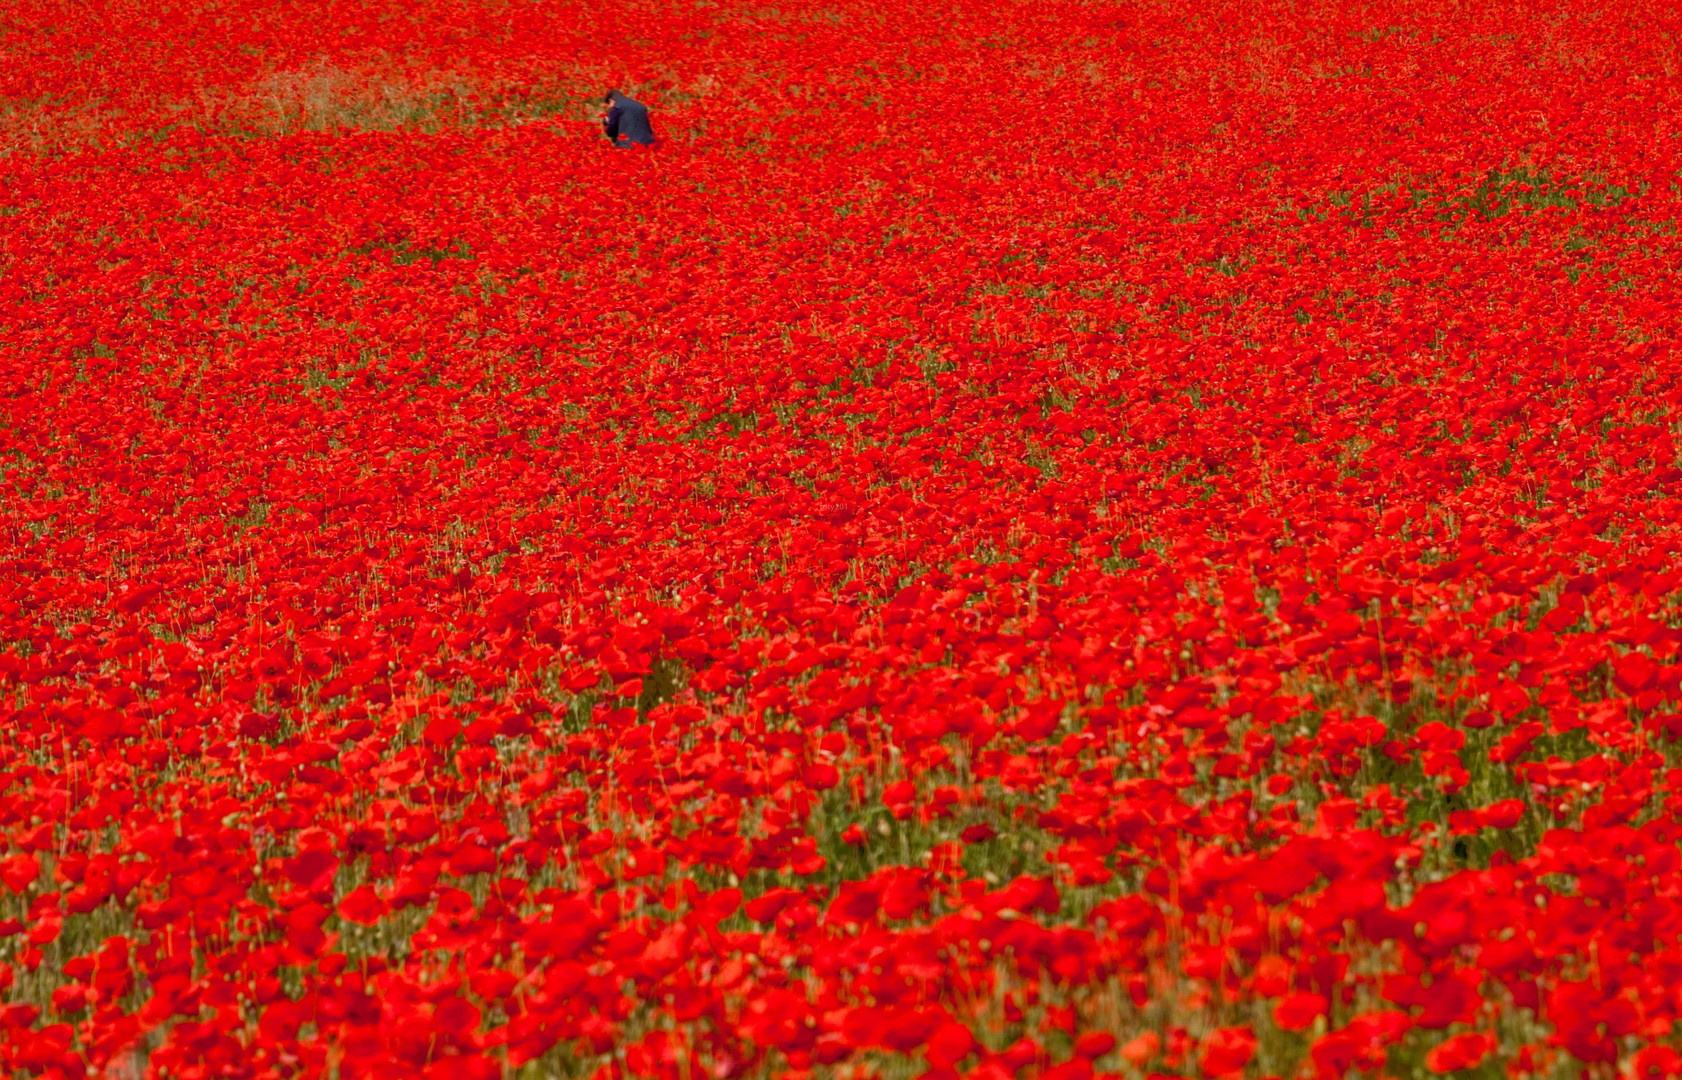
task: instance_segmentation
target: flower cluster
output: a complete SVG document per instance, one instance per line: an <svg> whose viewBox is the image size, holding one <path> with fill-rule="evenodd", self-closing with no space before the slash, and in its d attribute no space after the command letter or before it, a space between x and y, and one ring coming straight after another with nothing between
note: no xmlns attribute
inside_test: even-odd
<svg viewBox="0 0 1682 1080"><path fill-rule="evenodd" d="M610 13L578 5L203 2L189 9L18 5L0 47L0 1070L33 1077L731 1077L1126 1078L1682 1074L1682 771L1677 184L1672 43L1644 16L1580 2L1338 5L780 1L777 8L629 0ZM609 83L653 106L660 150L613 151L589 117Z"/></svg>

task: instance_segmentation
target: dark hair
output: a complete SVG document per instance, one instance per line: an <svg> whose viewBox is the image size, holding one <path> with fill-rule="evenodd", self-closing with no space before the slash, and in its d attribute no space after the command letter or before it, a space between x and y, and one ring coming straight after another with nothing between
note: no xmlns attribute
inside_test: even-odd
<svg viewBox="0 0 1682 1080"><path fill-rule="evenodd" d="M619 96L619 92L615 89L609 89L603 97L603 103L613 103Z"/></svg>

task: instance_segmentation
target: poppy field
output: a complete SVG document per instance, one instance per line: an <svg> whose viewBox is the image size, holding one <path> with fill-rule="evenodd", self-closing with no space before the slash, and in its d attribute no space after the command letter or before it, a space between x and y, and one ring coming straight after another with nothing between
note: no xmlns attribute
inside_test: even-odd
<svg viewBox="0 0 1682 1080"><path fill-rule="evenodd" d="M1682 1073L1682 467L1682 361L1676 356L1682 127L1676 12L1641 0L1065 1L913 4L898 0L629 0L612 7L502 0L115 0L96 6L21 0L0 20L0 1074L19 1077L1000 1080L1674 1077ZM661 147L615 151L593 119L609 85L650 105Z"/></svg>

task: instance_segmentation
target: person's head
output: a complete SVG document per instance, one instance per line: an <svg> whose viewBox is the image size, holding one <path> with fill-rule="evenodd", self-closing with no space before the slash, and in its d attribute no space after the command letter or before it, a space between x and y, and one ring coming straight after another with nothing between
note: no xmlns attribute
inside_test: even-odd
<svg viewBox="0 0 1682 1080"><path fill-rule="evenodd" d="M603 104L607 105L611 105L617 102L621 97L620 92L615 89L609 89L605 94L603 98Z"/></svg>

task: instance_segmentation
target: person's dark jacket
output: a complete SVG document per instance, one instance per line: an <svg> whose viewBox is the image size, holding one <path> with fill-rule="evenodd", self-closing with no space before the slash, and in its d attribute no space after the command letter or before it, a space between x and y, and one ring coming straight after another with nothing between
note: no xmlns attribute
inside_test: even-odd
<svg viewBox="0 0 1682 1080"><path fill-rule="evenodd" d="M613 102L604 121L605 135L617 146L632 144L651 146L656 142L647 107L629 97L619 96Z"/></svg>

